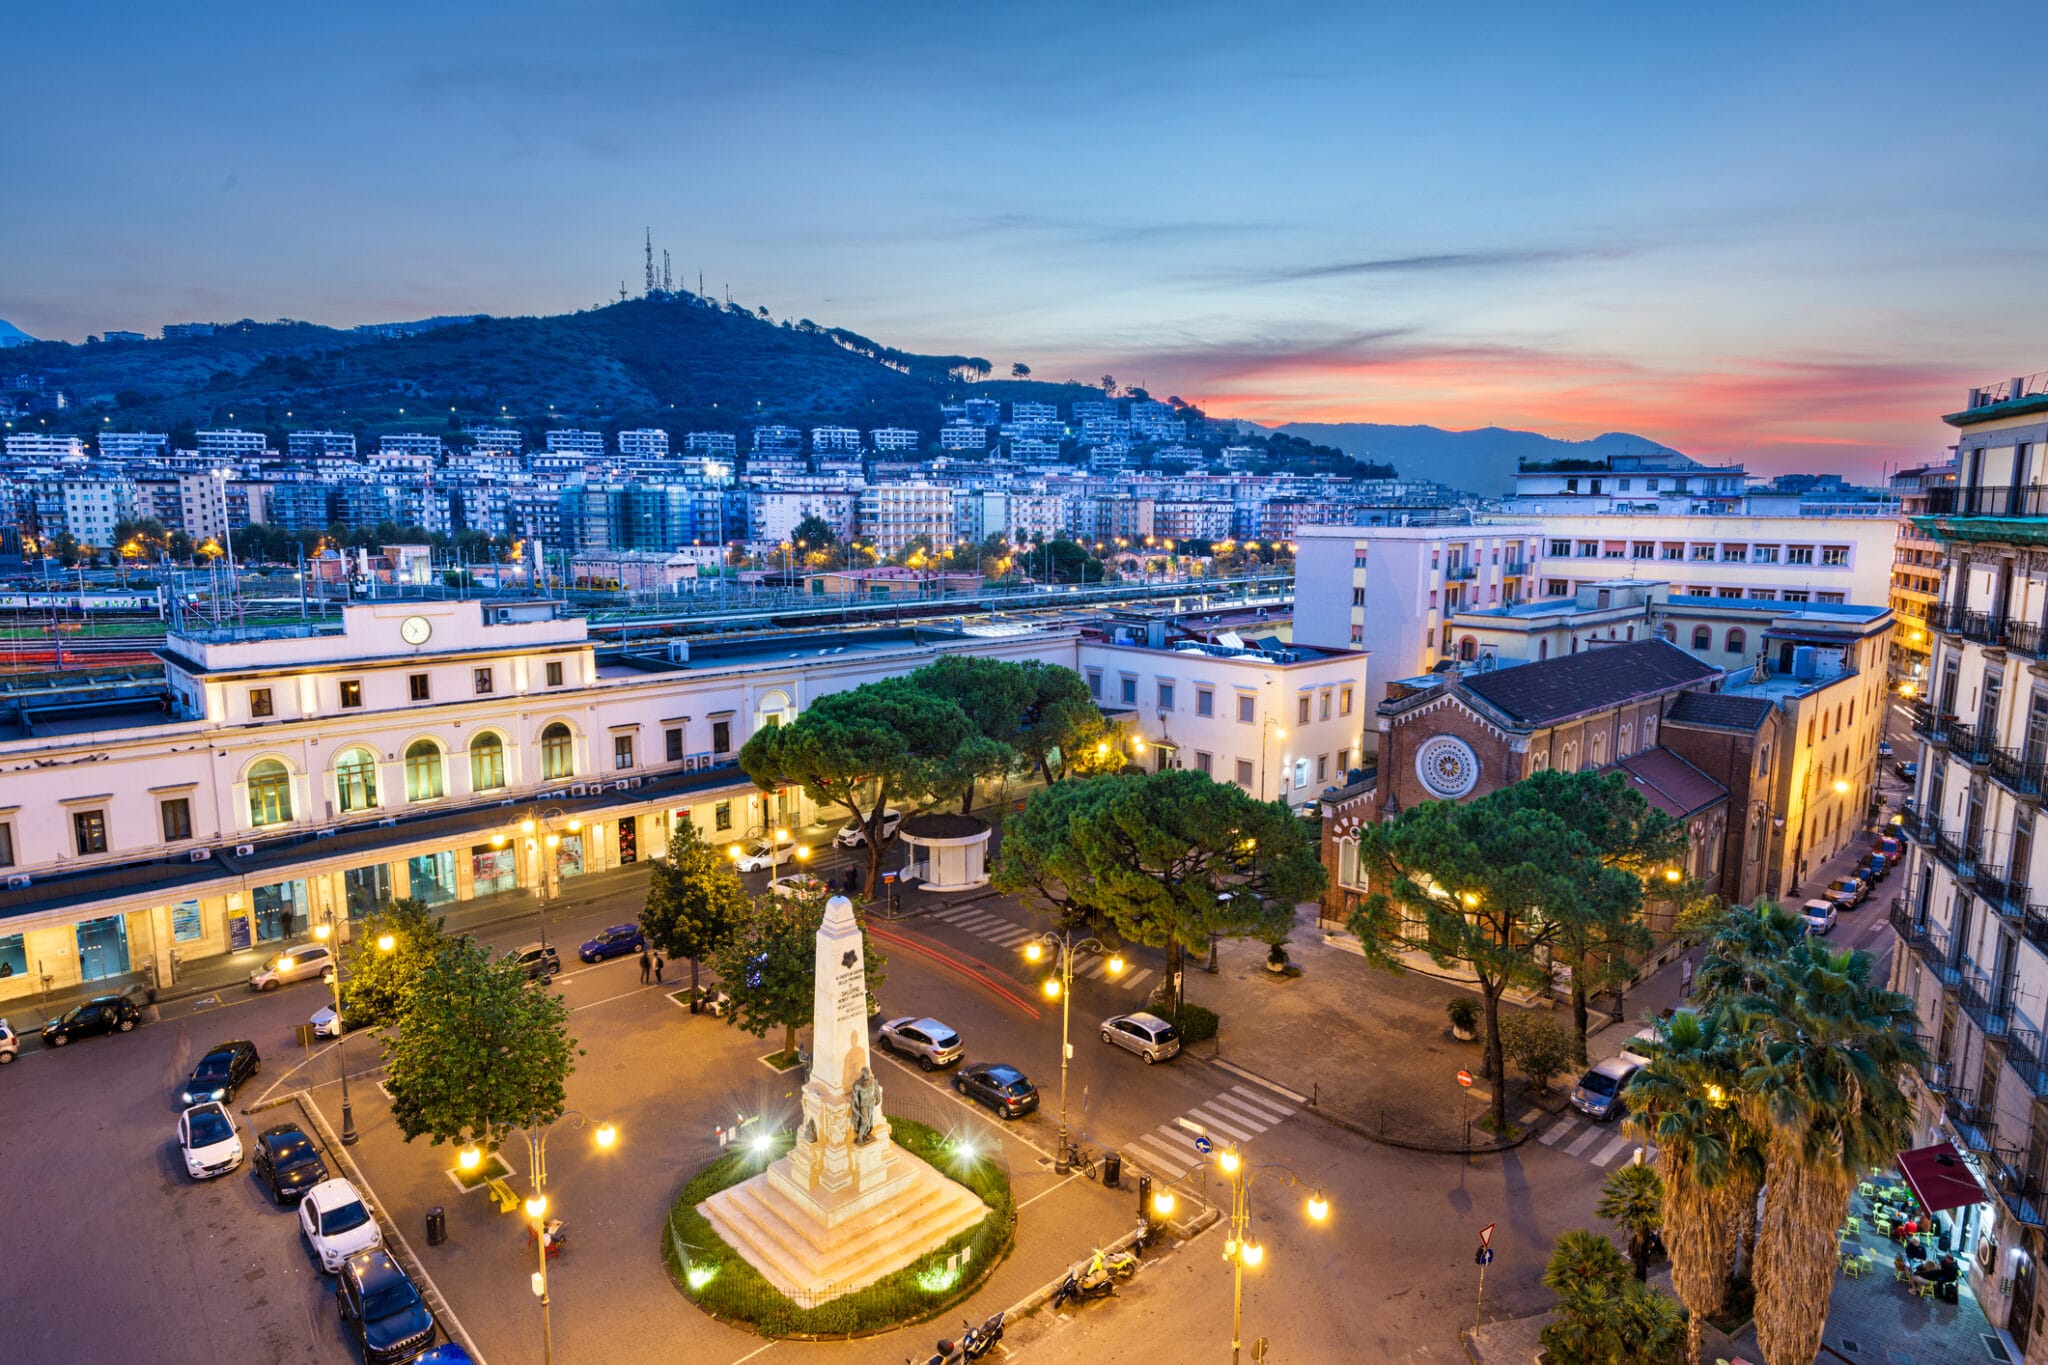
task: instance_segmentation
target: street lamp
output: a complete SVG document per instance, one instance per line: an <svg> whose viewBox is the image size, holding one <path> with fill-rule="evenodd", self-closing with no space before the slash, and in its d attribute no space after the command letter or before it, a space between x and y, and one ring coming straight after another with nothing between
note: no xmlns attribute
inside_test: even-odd
<svg viewBox="0 0 2048 1365"><path fill-rule="evenodd" d="M1125 968L1125 959L1100 940L1091 937L1075 943L1069 930L1046 931L1024 947L1026 961L1036 964L1044 958L1049 947L1055 953L1054 974L1043 981L1042 990L1048 1000L1057 999L1061 1005L1061 1081L1060 1122L1054 1169L1064 1174L1072 1162L1067 1119L1067 1089L1068 1067L1072 1052L1069 1034L1074 955L1077 950L1109 954L1107 969L1111 977L1119 976Z"/></svg>
<svg viewBox="0 0 2048 1365"><path fill-rule="evenodd" d="M1248 1164L1237 1147L1222 1147L1216 1154L1216 1166L1229 1179L1231 1190L1230 1222L1222 1255L1232 1263L1233 1279L1232 1363L1237 1365L1240 1359L1243 1273L1246 1267L1257 1268L1265 1258L1263 1244L1251 1239L1250 1187L1257 1178L1277 1179L1288 1185L1310 1191L1303 1210L1310 1222L1320 1225L1328 1221L1331 1206L1321 1188L1303 1180L1287 1166L1272 1162L1255 1167Z"/></svg>
<svg viewBox="0 0 2048 1365"><path fill-rule="evenodd" d="M354 1123L348 1083L348 1072L345 1055L346 1024L344 1020L340 976L341 962L333 910L330 905L326 911L326 922L314 928L315 937L321 942L330 946L330 966L326 975L332 988L335 1018L337 1059L341 1071L342 1116L341 1142L345 1146L357 1145L358 1136ZM375 946L380 953L391 953L396 947L396 937L388 932L378 936Z"/></svg>
<svg viewBox="0 0 2048 1365"><path fill-rule="evenodd" d="M564 812L557 806L531 812L520 821L520 829L530 862L530 880L536 900L541 944L547 946L545 912L550 898L559 894L559 847L563 836L555 828L556 823L564 819ZM581 830L581 819L568 819L563 827L571 834ZM540 854L543 847L549 852L544 860Z"/></svg>

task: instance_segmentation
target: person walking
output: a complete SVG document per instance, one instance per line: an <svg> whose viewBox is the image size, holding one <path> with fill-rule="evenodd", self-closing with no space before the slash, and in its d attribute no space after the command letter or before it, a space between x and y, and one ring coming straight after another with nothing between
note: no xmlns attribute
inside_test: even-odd
<svg viewBox="0 0 2048 1365"><path fill-rule="evenodd" d="M652 965L654 983L658 986L663 984L663 978L664 960L660 954L655 954Z"/></svg>
<svg viewBox="0 0 2048 1365"><path fill-rule="evenodd" d="M639 954L640 979L643 985L650 984L652 977L652 958L644 945Z"/></svg>

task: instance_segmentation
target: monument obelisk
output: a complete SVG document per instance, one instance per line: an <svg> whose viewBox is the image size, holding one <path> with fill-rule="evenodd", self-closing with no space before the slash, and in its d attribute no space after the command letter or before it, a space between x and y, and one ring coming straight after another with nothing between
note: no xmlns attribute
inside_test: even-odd
<svg viewBox="0 0 2048 1365"><path fill-rule="evenodd" d="M802 1118L793 1150L761 1173L704 1201L700 1208L719 1235L783 1292L808 1304L860 1288L905 1265L980 1221L989 1211L973 1193L893 1144L871 1065L867 1028L868 1011L862 935L849 899L831 898L815 941L811 1069L802 1090Z"/></svg>

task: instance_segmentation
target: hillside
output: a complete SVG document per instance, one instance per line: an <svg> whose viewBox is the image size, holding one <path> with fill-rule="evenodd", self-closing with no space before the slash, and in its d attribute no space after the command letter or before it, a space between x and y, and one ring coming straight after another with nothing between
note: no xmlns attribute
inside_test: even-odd
<svg viewBox="0 0 2048 1365"><path fill-rule="evenodd" d="M1513 474L1520 460L1551 460L1565 458L1600 458L1617 454L1678 453L1660 443L1629 433L1608 433L1583 441L1554 438L1537 433L1492 427L1457 432L1427 425L1402 426L1367 423L1288 423L1274 430L1337 448L1356 458L1392 464L1403 477L1426 479L1484 496L1501 496L1513 491Z"/></svg>
<svg viewBox="0 0 2048 1365"><path fill-rule="evenodd" d="M0 348L10 348L29 344L36 340L4 320L0 320Z"/></svg>

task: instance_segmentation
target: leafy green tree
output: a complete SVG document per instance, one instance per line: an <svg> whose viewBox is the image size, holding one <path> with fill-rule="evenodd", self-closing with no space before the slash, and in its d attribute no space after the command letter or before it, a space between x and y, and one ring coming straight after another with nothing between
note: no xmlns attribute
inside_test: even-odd
<svg viewBox="0 0 2048 1365"><path fill-rule="evenodd" d="M1547 1014L1532 1010L1521 1010L1502 1018L1500 1026L1505 1056L1520 1067L1539 1092L1548 1090L1551 1080L1568 1067L1572 1060L1572 1036L1567 1027Z"/></svg>
<svg viewBox="0 0 2048 1365"><path fill-rule="evenodd" d="M1102 561L1091 554L1087 548L1068 538L1062 537L1049 542L1033 554L1033 563L1048 566L1051 582L1081 584L1102 582L1108 574Z"/></svg>
<svg viewBox="0 0 2048 1365"><path fill-rule="evenodd" d="M780 1060L786 1064L796 1057L796 1030L811 1021L814 1004L816 938L829 898L798 883L755 899L734 933L710 954L733 1005L726 1022L761 1039L778 1026L785 1032ZM886 963L869 942L864 919L861 924L870 1012Z"/></svg>
<svg viewBox="0 0 2048 1365"><path fill-rule="evenodd" d="M932 792L949 778L953 753L979 736L973 722L957 705L931 694L905 677L878 681L821 697L789 724L756 731L739 752L740 765L763 791L799 784L814 802L844 808L864 830L868 862L866 886L874 891L884 847L884 812Z"/></svg>
<svg viewBox="0 0 2048 1365"><path fill-rule="evenodd" d="M422 899L407 897L390 901L385 908L352 926L350 939L340 952L342 1013L350 1028L373 1027L395 1022L447 939L443 918L431 914ZM387 936L393 944L387 951L378 945Z"/></svg>
<svg viewBox="0 0 2048 1365"><path fill-rule="evenodd" d="M1631 1162L1611 1173L1602 1186L1601 1197L1595 1211L1597 1216L1615 1223L1626 1236L1635 1279L1642 1283L1647 1281L1654 1237L1662 1230L1664 1189L1662 1180L1653 1166Z"/></svg>
<svg viewBox="0 0 2048 1365"><path fill-rule="evenodd" d="M1629 1263L1605 1236L1584 1228L1562 1233L1544 1270L1543 1284L1559 1296L1553 1321L1538 1334L1549 1365L1679 1365L1685 1345L1685 1324L1678 1303L1630 1277Z"/></svg>
<svg viewBox="0 0 2048 1365"><path fill-rule="evenodd" d="M1105 924L1130 941L1168 950L1167 1004L1176 1013L1181 1006L1185 955L1206 950L1214 937L1266 937L1276 924L1292 920L1297 903L1319 896L1326 879L1315 845L1284 802L1258 802L1233 785L1216 783L1199 771L1173 770L1155 773L1095 777L1042 788L1007 825L992 881L1000 890L1030 893L1064 919L1078 914Z"/></svg>
<svg viewBox="0 0 2048 1365"><path fill-rule="evenodd" d="M1035 677L1022 664L967 655L946 655L910 675L911 683L959 708L973 723L979 734L959 746L945 759L934 784L934 794L942 799L959 795L963 814L972 811L977 781L1003 777L1018 765L1023 721L1032 704Z"/></svg>
<svg viewBox="0 0 2048 1365"><path fill-rule="evenodd" d="M1026 363L1016 362L1011 367L1011 374L1014 379L1027 379L1031 373L1031 369Z"/></svg>
<svg viewBox="0 0 2048 1365"><path fill-rule="evenodd" d="M690 1008L694 1014L700 1009L700 960L711 955L738 930L750 911L749 899L731 862L701 837L690 820L678 821L666 857L652 859L645 900L638 919L647 940L671 959L687 959L690 964Z"/></svg>
<svg viewBox="0 0 2048 1365"><path fill-rule="evenodd" d="M1125 763L1123 729L1107 721L1079 673L1063 666L1032 660L1019 665L1028 684L1028 702L1020 719L1014 743L1028 764L1050 784L1071 776L1084 776L1121 771Z"/></svg>
<svg viewBox="0 0 2048 1365"><path fill-rule="evenodd" d="M805 516L796 524L789 538L793 544L801 543L813 551L829 550L838 545L839 539L829 522L813 512Z"/></svg>
<svg viewBox="0 0 2048 1365"><path fill-rule="evenodd" d="M578 1051L567 1030L568 1007L541 982L530 979L523 965L509 958L493 961L483 948L466 939L444 941L416 984L399 1017L399 1028L381 1041L393 1117L407 1141L424 1136L435 1146L445 1142L493 1144L514 1127L532 1127L552 1122L564 1113L566 1080Z"/></svg>

